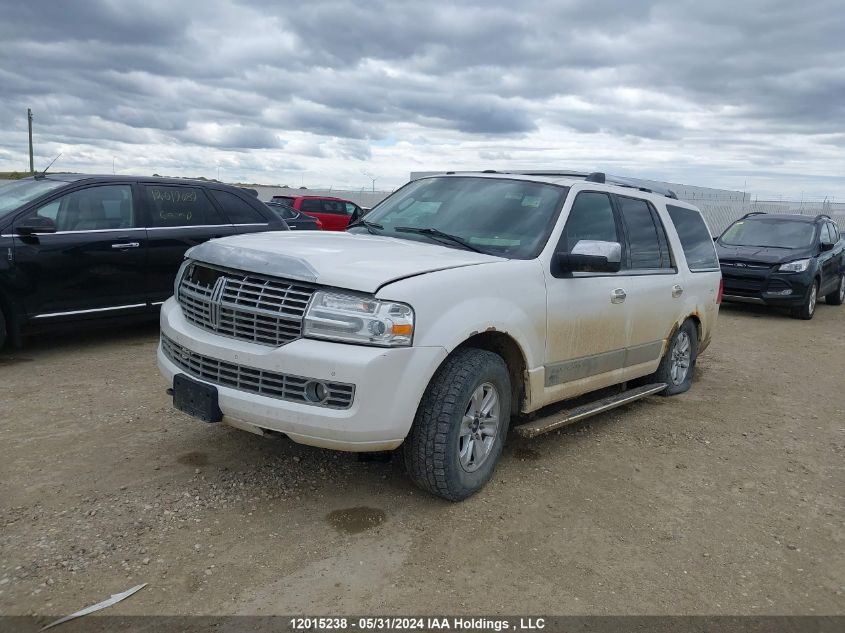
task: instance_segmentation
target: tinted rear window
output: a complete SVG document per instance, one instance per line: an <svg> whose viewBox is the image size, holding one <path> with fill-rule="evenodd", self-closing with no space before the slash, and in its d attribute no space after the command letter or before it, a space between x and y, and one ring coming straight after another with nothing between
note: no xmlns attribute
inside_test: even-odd
<svg viewBox="0 0 845 633"><path fill-rule="evenodd" d="M677 232L690 270L695 271L719 269L719 265L712 238L703 219L699 213L693 210L675 206L667 205L667 209Z"/></svg>
<svg viewBox="0 0 845 633"><path fill-rule="evenodd" d="M246 202L233 193L211 189L211 193L223 209L230 222L237 224L266 224L267 220L258 211L253 208Z"/></svg>
<svg viewBox="0 0 845 633"><path fill-rule="evenodd" d="M144 193L151 212L150 226L157 227L179 227L186 226L219 225L223 220L217 210L213 207L203 191L196 187L161 185L144 185Z"/></svg>
<svg viewBox="0 0 845 633"><path fill-rule="evenodd" d="M657 225L648 203L644 200L617 196L628 236L630 268L634 270L645 270L665 268L670 268L672 265L662 224Z"/></svg>
<svg viewBox="0 0 845 633"><path fill-rule="evenodd" d="M322 202L317 199L303 199L300 205L300 209L305 212L322 212L323 210Z"/></svg>

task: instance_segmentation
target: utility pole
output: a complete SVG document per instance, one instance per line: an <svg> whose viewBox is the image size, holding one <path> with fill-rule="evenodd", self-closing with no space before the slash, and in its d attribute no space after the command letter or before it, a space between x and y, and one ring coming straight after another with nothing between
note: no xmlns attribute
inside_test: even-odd
<svg viewBox="0 0 845 633"><path fill-rule="evenodd" d="M31 109L28 108L27 111L28 124L29 146L29 157L30 173L34 174L33 142L32 139L32 127L33 115Z"/></svg>

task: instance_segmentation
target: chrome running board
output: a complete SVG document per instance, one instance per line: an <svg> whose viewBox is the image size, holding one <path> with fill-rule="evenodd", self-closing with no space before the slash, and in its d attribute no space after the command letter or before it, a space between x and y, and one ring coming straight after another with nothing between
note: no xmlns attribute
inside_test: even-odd
<svg viewBox="0 0 845 633"><path fill-rule="evenodd" d="M667 383L655 383L629 390L546 416L514 427L515 432L519 435L526 438L532 438L576 422L586 418L638 400L661 391L667 387Z"/></svg>

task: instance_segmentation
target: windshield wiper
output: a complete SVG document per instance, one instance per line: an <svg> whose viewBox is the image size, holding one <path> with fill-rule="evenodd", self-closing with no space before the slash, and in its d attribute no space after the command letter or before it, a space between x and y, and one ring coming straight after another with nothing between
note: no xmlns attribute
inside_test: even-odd
<svg viewBox="0 0 845 633"><path fill-rule="evenodd" d="M356 227L357 226L362 226L366 228L371 234L378 234L376 230L382 230L385 228L381 224L367 220L362 218L348 225L347 229Z"/></svg>
<svg viewBox="0 0 845 633"><path fill-rule="evenodd" d="M398 227L394 227L394 231L420 234L436 238L441 238L440 242L445 239L461 246L466 249L483 254L490 254L485 251L473 245L462 238L439 230L435 228L411 227L402 226Z"/></svg>

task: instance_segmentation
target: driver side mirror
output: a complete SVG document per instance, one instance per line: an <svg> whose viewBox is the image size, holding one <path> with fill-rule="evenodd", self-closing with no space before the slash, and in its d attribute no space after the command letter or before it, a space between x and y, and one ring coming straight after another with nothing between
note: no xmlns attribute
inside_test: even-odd
<svg viewBox="0 0 845 633"><path fill-rule="evenodd" d="M31 236L31 235L47 233L54 233L58 230L55 223L52 219L42 216L34 215L23 220L15 226L15 232L20 235Z"/></svg>
<svg viewBox="0 0 845 633"><path fill-rule="evenodd" d="M556 252L553 259L554 268L553 273L558 274L577 272L618 272L621 268L621 244L617 242L612 242L592 240L579 240L570 252Z"/></svg>
<svg viewBox="0 0 845 633"><path fill-rule="evenodd" d="M821 242L820 245L821 251L823 252L832 250L834 248L835 244L831 242Z"/></svg>

